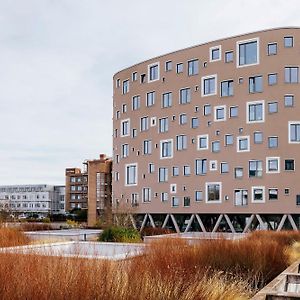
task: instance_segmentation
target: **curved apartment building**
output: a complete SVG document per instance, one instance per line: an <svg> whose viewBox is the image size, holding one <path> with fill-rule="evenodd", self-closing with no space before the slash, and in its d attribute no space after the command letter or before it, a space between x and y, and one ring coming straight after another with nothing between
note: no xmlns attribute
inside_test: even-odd
<svg viewBox="0 0 300 300"><path fill-rule="evenodd" d="M146 225L172 227L178 231L198 230L203 231L246 231L257 228L266 228L277 230L284 228L299 229L300 205L300 93L299 76L300 54L300 28L280 28L261 31L219 40L177 51L148 60L118 72L114 77L113 114L113 145L114 149L113 180L113 201L116 211L129 213L130 220L140 228Z"/></svg>

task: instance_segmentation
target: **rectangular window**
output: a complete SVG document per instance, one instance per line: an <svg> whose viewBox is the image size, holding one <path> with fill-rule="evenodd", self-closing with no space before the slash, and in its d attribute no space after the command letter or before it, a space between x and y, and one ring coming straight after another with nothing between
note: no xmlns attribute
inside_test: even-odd
<svg viewBox="0 0 300 300"><path fill-rule="evenodd" d="M203 199L203 192L201 191L195 191L195 201L202 201Z"/></svg>
<svg viewBox="0 0 300 300"><path fill-rule="evenodd" d="M196 138L198 138L198 150L208 150L209 141L208 140L208 136L207 134L205 135L200 135Z"/></svg>
<svg viewBox="0 0 300 300"><path fill-rule="evenodd" d="M157 63L153 64L152 64L148 66L148 74L149 82L154 81L159 79L159 64Z"/></svg>
<svg viewBox="0 0 300 300"><path fill-rule="evenodd" d="M137 72L133 72L132 75L132 81L136 81L137 79Z"/></svg>
<svg viewBox="0 0 300 300"><path fill-rule="evenodd" d="M221 173L221 174L226 173L230 172L229 171L229 164L226 162L222 162L220 167Z"/></svg>
<svg viewBox="0 0 300 300"><path fill-rule="evenodd" d="M235 167L234 170L234 174L235 178L242 178L243 176L243 168L241 167Z"/></svg>
<svg viewBox="0 0 300 300"><path fill-rule="evenodd" d="M147 131L149 128L149 118L147 117L142 117L140 120L140 131Z"/></svg>
<svg viewBox="0 0 300 300"><path fill-rule="evenodd" d="M137 185L137 164L131 164L129 165L125 165L125 172L125 185L129 186L130 185Z"/></svg>
<svg viewBox="0 0 300 300"><path fill-rule="evenodd" d="M183 200L183 206L185 207L189 207L190 205L190 197L185 196Z"/></svg>
<svg viewBox="0 0 300 300"><path fill-rule="evenodd" d="M128 120L124 120L122 121L121 122L121 136L128 136L130 133L130 121Z"/></svg>
<svg viewBox="0 0 300 300"><path fill-rule="evenodd" d="M263 81L262 76L252 76L254 77L249 77L249 93L255 93L262 92L263 90Z"/></svg>
<svg viewBox="0 0 300 300"><path fill-rule="evenodd" d="M284 103L285 107L293 107L294 103L294 95L285 95L284 98Z"/></svg>
<svg viewBox="0 0 300 300"><path fill-rule="evenodd" d="M159 119L159 133L168 132L169 126L168 117L164 118Z"/></svg>
<svg viewBox="0 0 300 300"><path fill-rule="evenodd" d="M129 92L129 80L124 80L126 81L123 81L122 89L122 93L125 94Z"/></svg>
<svg viewBox="0 0 300 300"><path fill-rule="evenodd" d="M250 151L250 137L248 136L240 136L238 137L237 138L237 152L246 152Z"/></svg>
<svg viewBox="0 0 300 300"><path fill-rule="evenodd" d="M247 119L248 123L263 122L264 122L264 102L262 101L257 101L255 102L248 102L247 105Z"/></svg>
<svg viewBox="0 0 300 300"><path fill-rule="evenodd" d="M172 61L167 61L165 64L165 71L168 72L172 70Z"/></svg>
<svg viewBox="0 0 300 300"><path fill-rule="evenodd" d="M187 115L185 114L180 114L179 117L179 124L182 125L187 123Z"/></svg>
<svg viewBox="0 0 300 300"><path fill-rule="evenodd" d="M149 188L143 188L142 192L142 196L143 202L151 202L151 189Z"/></svg>
<svg viewBox="0 0 300 300"><path fill-rule="evenodd" d="M276 55L277 53L277 43L269 43L268 46L268 55Z"/></svg>
<svg viewBox="0 0 300 300"><path fill-rule="evenodd" d="M172 92L167 92L169 93L164 93L162 96L162 108L164 108L171 107L172 105Z"/></svg>
<svg viewBox="0 0 300 300"><path fill-rule="evenodd" d="M172 170L172 175L175 176L179 176L179 167L175 166L177 167L173 167Z"/></svg>
<svg viewBox="0 0 300 300"><path fill-rule="evenodd" d="M268 191L269 200L278 200L278 189L276 188L270 188Z"/></svg>
<svg viewBox="0 0 300 300"><path fill-rule="evenodd" d="M229 117L231 118L238 117L238 106L231 106L229 109Z"/></svg>
<svg viewBox="0 0 300 300"><path fill-rule="evenodd" d="M172 207L178 207L179 205L179 197L177 197L173 196L172 199Z"/></svg>
<svg viewBox="0 0 300 300"><path fill-rule="evenodd" d="M146 74L141 74L140 77L140 81L141 83L145 83L146 81Z"/></svg>
<svg viewBox="0 0 300 300"><path fill-rule="evenodd" d="M219 182L210 182L206 183L206 202L209 203L220 203L221 201L221 183Z"/></svg>
<svg viewBox="0 0 300 300"><path fill-rule="evenodd" d="M265 202L265 188L261 186L257 187L252 187L252 202L255 203L261 203Z"/></svg>
<svg viewBox="0 0 300 300"><path fill-rule="evenodd" d="M133 128L132 131L132 138L135 138L137 135L137 129Z"/></svg>
<svg viewBox="0 0 300 300"><path fill-rule="evenodd" d="M300 122L294 122L290 121L289 124L289 143L300 143Z"/></svg>
<svg viewBox="0 0 300 300"><path fill-rule="evenodd" d="M140 96L138 95L139 96L134 96L132 99L132 110L138 110L140 107Z"/></svg>
<svg viewBox="0 0 300 300"><path fill-rule="evenodd" d="M163 159L168 158L172 158L173 156L173 140L164 140L160 141L160 158Z"/></svg>
<svg viewBox="0 0 300 300"><path fill-rule="evenodd" d="M217 91L216 85L217 83L217 75L210 75L212 76L202 77L202 96L205 96L216 95Z"/></svg>
<svg viewBox="0 0 300 300"><path fill-rule="evenodd" d="M293 159L286 159L285 162L285 171L295 171L295 160Z"/></svg>
<svg viewBox="0 0 300 300"><path fill-rule="evenodd" d="M176 66L176 70L177 74L180 73L184 72L183 71L183 63L178 63Z"/></svg>
<svg viewBox="0 0 300 300"><path fill-rule="evenodd" d="M250 160L249 163L249 177L262 177L263 165L261 160Z"/></svg>
<svg viewBox="0 0 300 300"><path fill-rule="evenodd" d="M159 182L167 182L168 180L168 169L164 167L160 167L159 170Z"/></svg>
<svg viewBox="0 0 300 300"><path fill-rule="evenodd" d="M194 60L188 61L188 76L197 75L199 71L199 63L198 59L196 59Z"/></svg>
<svg viewBox="0 0 300 300"><path fill-rule="evenodd" d="M233 80L229 80L221 82L221 97L233 96Z"/></svg>
<svg viewBox="0 0 300 300"><path fill-rule="evenodd" d="M203 175L207 174L207 159L196 159L195 164L195 174L198 175Z"/></svg>
<svg viewBox="0 0 300 300"><path fill-rule="evenodd" d="M273 137L268 137L268 147L271 148L278 148L278 137L276 136L271 136Z"/></svg>
<svg viewBox="0 0 300 300"><path fill-rule="evenodd" d="M255 144L259 144L263 143L263 133L261 132L254 132L253 136L254 138L254 142Z"/></svg>
<svg viewBox="0 0 300 300"><path fill-rule="evenodd" d="M128 105L124 104L122 106L122 113L126 113L127 111L127 106Z"/></svg>
<svg viewBox="0 0 300 300"><path fill-rule="evenodd" d="M284 46L285 48L289 48L293 47L294 43L293 37L291 36L287 36L289 37L284 37Z"/></svg>
<svg viewBox="0 0 300 300"><path fill-rule="evenodd" d="M177 151L186 150L187 148L187 136L185 135L180 135L176 137L176 147Z"/></svg>
<svg viewBox="0 0 300 300"><path fill-rule="evenodd" d="M155 91L151 92L148 92L146 96L146 106L149 107L154 105L155 103Z"/></svg>
<svg viewBox="0 0 300 300"><path fill-rule="evenodd" d="M179 103L182 104L190 103L191 99L191 92L190 88L180 89L180 94Z"/></svg>
<svg viewBox="0 0 300 300"><path fill-rule="evenodd" d="M214 117L214 121L226 121L226 106L218 106L214 107L214 109L215 114Z"/></svg>
<svg viewBox="0 0 300 300"><path fill-rule="evenodd" d="M278 74L276 73L272 74L268 74L268 85L275 85L277 84L277 80Z"/></svg>
<svg viewBox="0 0 300 300"><path fill-rule="evenodd" d="M194 128L192 129L197 128L199 127L199 119L196 117L195 117L191 119L191 128Z"/></svg>
<svg viewBox="0 0 300 300"><path fill-rule="evenodd" d="M285 83L298 83L298 79L299 69L298 67L285 67Z"/></svg>
<svg viewBox="0 0 300 300"><path fill-rule="evenodd" d="M168 201L168 193L166 192L162 192L161 195L161 201L164 202Z"/></svg>
<svg viewBox="0 0 300 300"><path fill-rule="evenodd" d="M210 50L210 61L216 61L221 60L221 46L214 46L216 47L211 47Z"/></svg>
<svg viewBox="0 0 300 300"><path fill-rule="evenodd" d="M237 206L244 206L248 205L248 190L244 189L238 189L234 191L234 205Z"/></svg>
<svg viewBox="0 0 300 300"><path fill-rule="evenodd" d="M128 157L129 153L129 145L127 144L123 144L122 147L122 158Z"/></svg>
<svg viewBox="0 0 300 300"><path fill-rule="evenodd" d="M217 153L215 152L220 152L220 141L213 141L212 144L212 152Z"/></svg>
<svg viewBox="0 0 300 300"><path fill-rule="evenodd" d="M280 158L278 157L267 157L266 160L266 167L267 173L279 173L280 171Z"/></svg>
<svg viewBox="0 0 300 300"><path fill-rule="evenodd" d="M278 111L278 102L269 102L268 105L268 111L270 114L273 113L277 113Z"/></svg>
<svg viewBox="0 0 300 300"><path fill-rule="evenodd" d="M153 163L149 163L148 168L150 174L155 172L155 165Z"/></svg>
<svg viewBox="0 0 300 300"><path fill-rule="evenodd" d="M225 53L225 63L233 62L233 51L228 51L226 52Z"/></svg>
<svg viewBox="0 0 300 300"><path fill-rule="evenodd" d="M143 145L143 154L146 155L151 154L152 152L152 141L150 140L144 140Z"/></svg>
<svg viewBox="0 0 300 300"><path fill-rule="evenodd" d="M225 137L225 144L226 146L231 145L233 145L234 141L234 139L232 134L226 134Z"/></svg>
<svg viewBox="0 0 300 300"><path fill-rule="evenodd" d="M183 175L186 176L190 176L191 174L191 170L190 166L187 165L183 167Z"/></svg>
<svg viewBox="0 0 300 300"><path fill-rule="evenodd" d="M258 43L258 39L251 41L246 41L238 42L238 66L244 66L258 64L259 62L259 58L258 60L259 54Z"/></svg>
<svg viewBox="0 0 300 300"><path fill-rule="evenodd" d="M207 104L209 105L204 105L203 108L203 115L206 116L211 114L211 105Z"/></svg>

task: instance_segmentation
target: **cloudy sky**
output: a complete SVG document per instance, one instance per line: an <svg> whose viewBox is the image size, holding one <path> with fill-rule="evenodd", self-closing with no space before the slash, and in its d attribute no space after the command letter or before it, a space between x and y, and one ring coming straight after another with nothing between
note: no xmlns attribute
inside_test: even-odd
<svg viewBox="0 0 300 300"><path fill-rule="evenodd" d="M0 0L0 185L37 183L64 184L64 171L66 167L80 166L84 159L98 157L99 153L112 154L112 126L111 122L112 108L112 77L114 73L126 67L146 59L175 50L223 37L274 27L287 26L300 26L300 0L294 0L147 0L12 0Z"/></svg>

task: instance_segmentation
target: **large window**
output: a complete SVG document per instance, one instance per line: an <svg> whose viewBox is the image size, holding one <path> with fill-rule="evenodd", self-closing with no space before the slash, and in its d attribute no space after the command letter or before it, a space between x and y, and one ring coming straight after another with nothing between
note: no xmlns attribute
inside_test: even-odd
<svg viewBox="0 0 300 300"><path fill-rule="evenodd" d="M259 54L258 39L255 40L243 41L237 43L238 47L237 46L238 53L238 66L244 66L258 64L259 62Z"/></svg>
<svg viewBox="0 0 300 300"><path fill-rule="evenodd" d="M164 93L162 96L162 108L164 108L171 107L172 105L172 92L167 92L169 93Z"/></svg>
<svg viewBox="0 0 300 300"><path fill-rule="evenodd" d="M149 82L152 81L158 80L159 78L159 64L157 63L155 63L148 66L148 74Z"/></svg>
<svg viewBox="0 0 300 300"><path fill-rule="evenodd" d="M198 59L196 59L194 60L188 61L188 74L189 76L196 75L198 74L199 68L199 63Z"/></svg>
<svg viewBox="0 0 300 300"><path fill-rule="evenodd" d="M143 188L142 192L142 196L143 202L151 202L151 189L147 187L145 188Z"/></svg>
<svg viewBox="0 0 300 300"><path fill-rule="evenodd" d="M141 131L145 131L149 129L149 118L147 117L142 117L140 120L140 129Z"/></svg>
<svg viewBox="0 0 300 300"><path fill-rule="evenodd" d="M262 76L252 76L254 77L249 77L249 93L253 93L262 92L263 90L263 81Z"/></svg>
<svg viewBox="0 0 300 300"><path fill-rule="evenodd" d="M159 170L159 182L167 182L168 180L168 169L164 167L160 167Z"/></svg>
<svg viewBox="0 0 300 300"><path fill-rule="evenodd" d="M298 67L285 67L285 83L298 83L299 69Z"/></svg>
<svg viewBox="0 0 300 300"><path fill-rule="evenodd" d="M221 82L221 97L233 96L233 80L229 80Z"/></svg>
<svg viewBox="0 0 300 300"><path fill-rule="evenodd" d="M125 185L129 186L132 185L137 185L137 164L127 164L129 165L125 165Z"/></svg>
<svg viewBox="0 0 300 300"><path fill-rule="evenodd" d="M154 105L155 103L155 91L151 91L153 92L148 92L146 96L146 106L148 106L149 107Z"/></svg>
<svg viewBox="0 0 300 300"><path fill-rule="evenodd" d="M167 132L169 127L168 117L163 118L159 119L159 131L160 133Z"/></svg>
<svg viewBox="0 0 300 300"><path fill-rule="evenodd" d="M244 189L238 189L234 191L234 205L239 206L246 206L248 203L248 190Z"/></svg>
<svg viewBox="0 0 300 300"><path fill-rule="evenodd" d="M261 160L250 160L249 163L249 177L262 177L263 168L263 164Z"/></svg>
<svg viewBox="0 0 300 300"><path fill-rule="evenodd" d="M150 140L144 140L143 145L143 153L144 155L151 154L152 152L152 141Z"/></svg>
<svg viewBox="0 0 300 300"><path fill-rule="evenodd" d="M190 88L185 88L180 90L180 96L179 103L181 104L185 104L190 102L191 100L191 92Z"/></svg>
<svg viewBox="0 0 300 300"><path fill-rule="evenodd" d="M210 76L202 77L202 96L205 96L216 95L217 91L217 75L212 75Z"/></svg>
<svg viewBox="0 0 300 300"><path fill-rule="evenodd" d="M291 121L289 123L289 143L300 143L300 121L298 122L299 121L295 122Z"/></svg>
<svg viewBox="0 0 300 300"><path fill-rule="evenodd" d="M173 140L171 139L169 140L164 140L160 141L160 158L163 159L168 158L172 158L173 156Z"/></svg>
<svg viewBox="0 0 300 300"><path fill-rule="evenodd" d="M206 185L206 202L209 203L220 203L221 201L221 183L219 182L207 182Z"/></svg>
<svg viewBox="0 0 300 300"><path fill-rule="evenodd" d="M203 175L207 174L207 159L196 159L195 164L195 174L198 175Z"/></svg>
<svg viewBox="0 0 300 300"><path fill-rule="evenodd" d="M247 105L247 122L249 123L253 123L264 122L264 101L257 101L253 102L248 102Z"/></svg>
<svg viewBox="0 0 300 300"><path fill-rule="evenodd" d="M178 151L187 149L187 136L185 135L178 135L176 138L176 148Z"/></svg>

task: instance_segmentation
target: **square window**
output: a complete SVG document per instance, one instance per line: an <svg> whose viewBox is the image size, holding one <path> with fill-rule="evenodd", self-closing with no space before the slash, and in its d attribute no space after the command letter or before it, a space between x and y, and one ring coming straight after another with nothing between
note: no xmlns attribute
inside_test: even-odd
<svg viewBox="0 0 300 300"><path fill-rule="evenodd" d="M276 136L272 136L274 137L268 137L268 147L271 148L278 148L278 137Z"/></svg>
<svg viewBox="0 0 300 300"><path fill-rule="evenodd" d="M221 82L221 97L224 97L233 96L233 80L229 80Z"/></svg>
<svg viewBox="0 0 300 300"><path fill-rule="evenodd" d="M268 190L269 200L278 200L278 189L276 188L271 188Z"/></svg>
<svg viewBox="0 0 300 300"><path fill-rule="evenodd" d="M165 71L167 72L172 70L172 61L167 61L165 64Z"/></svg>
<svg viewBox="0 0 300 300"><path fill-rule="evenodd" d="M238 106L231 106L229 110L229 117L231 118L238 117Z"/></svg>
<svg viewBox="0 0 300 300"><path fill-rule="evenodd" d="M268 111L270 114L273 113L277 113L278 111L278 103L276 102L269 102L268 105Z"/></svg>
<svg viewBox="0 0 300 300"><path fill-rule="evenodd" d="M269 43L268 46L268 55L276 55L277 53L277 43Z"/></svg>
<svg viewBox="0 0 300 300"><path fill-rule="evenodd" d="M243 168L241 167L235 167L234 170L235 178L242 178L243 176Z"/></svg>
<svg viewBox="0 0 300 300"><path fill-rule="evenodd" d="M219 182L207 182L206 185L206 202L209 203L221 203L221 183Z"/></svg>
<svg viewBox="0 0 300 300"><path fill-rule="evenodd" d="M248 205L248 190L242 189L236 189L238 190L234 190L234 205L237 206L244 206Z"/></svg>
<svg viewBox="0 0 300 300"><path fill-rule="evenodd" d="M252 202L255 203L261 203L265 202L265 188L263 187L252 187Z"/></svg>
<svg viewBox="0 0 300 300"><path fill-rule="evenodd" d="M285 107L293 107L294 103L294 95L285 95L284 98L284 103Z"/></svg>
<svg viewBox="0 0 300 300"><path fill-rule="evenodd" d="M226 173L230 172L229 171L229 164L225 162L222 162L221 165L220 170L221 168L221 174Z"/></svg>
<svg viewBox="0 0 300 300"><path fill-rule="evenodd" d="M250 160L249 163L249 178L254 177L262 177L262 173L263 169L262 161L260 160Z"/></svg>
<svg viewBox="0 0 300 300"><path fill-rule="evenodd" d="M198 128L199 126L199 119L196 117L195 117L191 119L191 128Z"/></svg>
<svg viewBox="0 0 300 300"><path fill-rule="evenodd" d="M217 153L215 152L220 152L220 141L215 141L213 142L212 143L212 152Z"/></svg>
<svg viewBox="0 0 300 300"><path fill-rule="evenodd" d="M280 158L278 157L267 157L266 160L266 172L269 173L280 173Z"/></svg>
<svg viewBox="0 0 300 300"><path fill-rule="evenodd" d="M191 92L190 88L183 88L185 89L181 89L179 95L180 99L179 97L179 103L182 104L190 103L191 99Z"/></svg>
<svg viewBox="0 0 300 300"><path fill-rule="evenodd" d="M295 171L295 160L293 159L286 159L285 162L285 170L288 171Z"/></svg>
<svg viewBox="0 0 300 300"><path fill-rule="evenodd" d="M202 77L202 96L207 96L216 95L217 93L217 75L212 75L210 76Z"/></svg>
<svg viewBox="0 0 300 300"><path fill-rule="evenodd" d="M201 191L195 191L195 201L202 201L203 199L203 192Z"/></svg>
<svg viewBox="0 0 300 300"><path fill-rule="evenodd" d="M249 93L258 93L263 91L263 80L262 76L252 76L254 77L249 77Z"/></svg>
<svg viewBox="0 0 300 300"><path fill-rule="evenodd" d="M225 53L225 63L233 62L233 51L228 51L226 52Z"/></svg>
<svg viewBox="0 0 300 300"><path fill-rule="evenodd" d="M204 117L205 116L212 114L211 113L211 105L204 105L203 110Z"/></svg>
<svg viewBox="0 0 300 300"><path fill-rule="evenodd" d="M284 37L284 46L285 48L289 48L293 47L294 43L294 40L292 36L287 36L289 37Z"/></svg>
<svg viewBox="0 0 300 300"><path fill-rule="evenodd" d="M228 134L226 135L225 136L225 144L226 146L231 145L233 145L234 140L233 135L229 134Z"/></svg>
<svg viewBox="0 0 300 300"><path fill-rule="evenodd" d="M226 106L217 106L213 109L215 109L215 121L225 121L226 119Z"/></svg>
<svg viewBox="0 0 300 300"><path fill-rule="evenodd" d="M183 63L178 63L176 66L176 70L177 74L180 73L184 72L183 71Z"/></svg>
<svg viewBox="0 0 300 300"><path fill-rule="evenodd" d="M237 152L246 152L250 151L250 137L248 136L239 136L241 137L237 137Z"/></svg>
<svg viewBox="0 0 300 300"><path fill-rule="evenodd" d="M208 135L201 135L199 136L198 137L198 150L208 150Z"/></svg>
<svg viewBox="0 0 300 300"><path fill-rule="evenodd" d="M217 61L221 59L221 46L217 46L215 47L211 47L210 50L210 61Z"/></svg>
<svg viewBox="0 0 300 300"><path fill-rule="evenodd" d="M298 80L299 74L299 68L297 67L285 67L285 83L290 83L288 84L297 83L300 81Z"/></svg>
<svg viewBox="0 0 300 300"><path fill-rule="evenodd" d="M254 143L257 144L262 144L263 142L263 133L261 132L254 132Z"/></svg>
<svg viewBox="0 0 300 300"><path fill-rule="evenodd" d="M255 123L264 122L264 101L257 101L253 102L247 102L247 123Z"/></svg>
<svg viewBox="0 0 300 300"><path fill-rule="evenodd" d="M243 41L237 42L238 58L238 66L244 66L258 64L259 62L259 54L258 39L253 39L255 40Z"/></svg>
<svg viewBox="0 0 300 300"><path fill-rule="evenodd" d="M277 77L278 77L277 73L273 73L275 74L268 74L268 85L276 85L277 83Z"/></svg>

